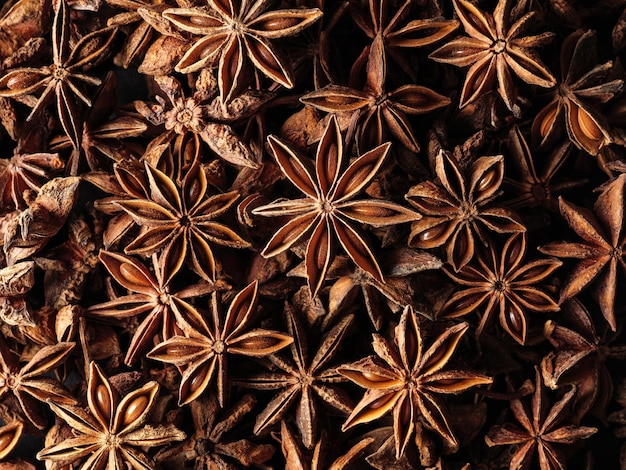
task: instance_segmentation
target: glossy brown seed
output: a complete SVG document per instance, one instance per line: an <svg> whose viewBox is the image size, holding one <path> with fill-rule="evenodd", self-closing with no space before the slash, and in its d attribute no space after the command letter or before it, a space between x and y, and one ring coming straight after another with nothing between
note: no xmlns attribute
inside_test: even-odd
<svg viewBox="0 0 626 470"><path fill-rule="evenodd" d="M95 401L98 407L103 413L106 416L111 416L112 406L108 390L104 384L101 384L96 387L95 394Z"/></svg>
<svg viewBox="0 0 626 470"><path fill-rule="evenodd" d="M283 18L273 17L269 19L255 24L255 28L260 30L269 31L276 31L290 28L297 25L301 20L298 18L293 18L285 17Z"/></svg>
<svg viewBox="0 0 626 470"><path fill-rule="evenodd" d="M130 263L122 263L119 269L122 276L127 280L134 284L149 287L150 285L145 276L142 272Z"/></svg>
<svg viewBox="0 0 626 470"><path fill-rule="evenodd" d="M365 371L363 373L362 371L362 376L366 379L373 382L382 382L387 381L390 379L388 378L371 372Z"/></svg>
<svg viewBox="0 0 626 470"><path fill-rule="evenodd" d="M577 120L581 130L585 136L592 140L597 141L602 139L602 133L600 129L592 118L586 113L579 110L577 114Z"/></svg>
<svg viewBox="0 0 626 470"><path fill-rule="evenodd" d="M132 400L128 405L125 410L123 416L123 425L129 424L136 420L145 410L149 402L147 395L141 395Z"/></svg>

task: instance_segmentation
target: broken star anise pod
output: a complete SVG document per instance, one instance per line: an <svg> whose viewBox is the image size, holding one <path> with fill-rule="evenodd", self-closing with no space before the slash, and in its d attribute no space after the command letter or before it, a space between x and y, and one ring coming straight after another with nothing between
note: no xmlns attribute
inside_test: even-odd
<svg viewBox="0 0 626 470"><path fill-rule="evenodd" d="M475 249L475 236L486 246L488 232L504 233L521 232L526 230L517 215L509 209L494 207L490 204L499 193L504 174L504 159L502 155L479 157L465 172L450 154L442 150L437 156L435 162L435 172L439 181L428 180L410 188L405 197L424 216L412 224L409 245L424 249L428 249L446 245L447 259L455 271L461 270L473 257Z"/></svg>
<svg viewBox="0 0 626 470"><path fill-rule="evenodd" d="M417 420L422 418L453 448L458 448L458 441L450 424L449 412L440 394L457 394L476 386L491 384L492 378L472 371L449 369L447 365L469 326L463 323L449 327L426 348L422 335L422 331L416 315L411 307L406 307L395 330L394 344L381 335L373 334L373 347L376 354L338 368L338 372L367 390L342 427L343 431L355 425L376 420L389 413L393 413L396 459L403 454L414 432Z"/></svg>
<svg viewBox="0 0 626 470"><path fill-rule="evenodd" d="M119 394L95 362L89 364L89 375L87 387L87 402L89 406L89 412L80 406L58 403L50 399L48 403L53 411L72 428L75 436L45 448L37 454L37 459L54 462L75 463L82 462L80 468L84 470L120 470L128 467L145 470L154 468L154 463L140 448L160 446L185 439L185 434L172 424L162 424L155 426L145 424L158 396L159 386L156 382L150 382L138 389L127 394L120 400Z"/></svg>
<svg viewBox="0 0 626 470"><path fill-rule="evenodd" d="M266 257L271 257L287 250L306 235L310 234L305 257L308 284L313 296L317 295L325 279L328 268L333 258L337 239L355 264L378 280L383 282L383 276L377 260L361 234L353 227L354 222L379 227L409 222L420 218L419 214L394 202L375 199L354 199L376 175L389 151L390 144L385 143L361 155L343 170L346 157L341 133L336 118L332 116L317 147L314 171L310 167L309 162L300 156L285 142L273 136L268 137L270 150L283 173L306 197L301 199L289 200L280 199L270 204L255 208L252 214L271 217L286 216L291 219L275 233L261 253Z"/></svg>

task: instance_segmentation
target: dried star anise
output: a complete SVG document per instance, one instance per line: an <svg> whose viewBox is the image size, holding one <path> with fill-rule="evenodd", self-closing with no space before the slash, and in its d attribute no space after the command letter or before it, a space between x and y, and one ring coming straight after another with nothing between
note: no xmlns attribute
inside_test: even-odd
<svg viewBox="0 0 626 470"><path fill-rule="evenodd" d="M476 386L490 384L492 379L484 375L467 370L446 369L447 365L468 328L467 322L448 327L426 350L417 318L411 307L406 307L396 328L394 345L378 334L373 335L373 345L376 355L337 368L340 373L367 390L361 401L357 404L343 426L344 430L358 424L369 422L389 413L393 413L396 457L401 457L413 435L416 423L420 416L453 448L458 447L458 441L450 425L447 408L439 394L457 394Z"/></svg>
<svg viewBox="0 0 626 470"><path fill-rule="evenodd" d="M411 188L406 195L408 202L419 210L424 216L412 224L409 245L427 249L446 245L447 259L456 272L473 259L475 248L475 236L486 246L488 230L500 233L522 232L526 229L515 213L508 209L491 206L491 202L498 194L504 175L504 156L480 157L464 172L454 158L442 150L436 157L435 170L439 182L425 181Z"/></svg>
<svg viewBox="0 0 626 470"><path fill-rule="evenodd" d="M511 236L500 251L495 248L495 244L491 244L487 254L482 253L477 256L476 263L467 265L457 272L446 270L447 274L460 285L465 287L454 294L449 298L438 313L438 318L454 318L466 315L480 309L481 317L477 332L478 336L496 313L502 328L521 345L525 343L528 330L527 311L537 312L558 311L559 307L550 296L540 289L536 285L548 277L561 265L560 261L553 259L544 259L528 262L524 260L527 244L527 237L524 233Z"/></svg>
<svg viewBox="0 0 626 470"><path fill-rule="evenodd" d="M380 227L412 221L419 218L419 214L396 203L373 199L354 199L374 177L382 165L389 149L389 144L383 144L358 157L344 171L344 146L337 120L332 116L318 145L314 171L310 169L309 162L301 157L283 141L273 136L268 138L271 151L283 174L307 197L293 200L278 200L270 204L255 208L253 214L265 216L288 216L291 220L277 231L263 250L263 256L270 257L287 250L307 234L311 232L305 258L308 283L313 295L316 296L324 281L336 247L335 236L354 263L382 283L383 275L376 259L360 233L353 226L353 222Z"/></svg>

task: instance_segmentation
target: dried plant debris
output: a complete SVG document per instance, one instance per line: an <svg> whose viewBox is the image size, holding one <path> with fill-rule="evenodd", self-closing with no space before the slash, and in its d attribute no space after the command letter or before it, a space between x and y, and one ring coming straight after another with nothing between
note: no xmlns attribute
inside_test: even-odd
<svg viewBox="0 0 626 470"><path fill-rule="evenodd" d="M555 469L626 468L625 397L626 319L626 97L625 93L626 4L624 0L160 0L8 0L0 10L0 469L54 470L363 469Z"/></svg>

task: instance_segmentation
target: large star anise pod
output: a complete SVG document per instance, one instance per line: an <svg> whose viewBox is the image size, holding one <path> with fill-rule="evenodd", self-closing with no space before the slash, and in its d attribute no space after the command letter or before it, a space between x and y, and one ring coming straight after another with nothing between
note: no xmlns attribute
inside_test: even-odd
<svg viewBox="0 0 626 470"><path fill-rule="evenodd" d="M125 253L146 255L160 252L163 281L167 284L181 268L185 260L190 258L193 270L209 282L215 281L216 263L210 243L236 248L246 248L250 245L233 230L215 220L227 211L240 195L236 191L208 196L209 186L205 169L196 161L186 173L180 185L176 185L174 181L163 172L145 163L150 195L149 199L136 199L120 200L116 203L132 217L135 222L144 229L125 249Z"/></svg>
<svg viewBox="0 0 626 470"><path fill-rule="evenodd" d="M11 69L0 78L0 97L18 97L35 93L43 89L26 121L31 120L43 110L53 96L56 100L57 114L64 131L78 150L82 133L82 125L81 112L78 100L91 107L91 101L81 89L83 85L100 85L101 79L83 73L105 59L117 32L117 28L107 28L93 32L85 36L76 45L70 46L70 19L66 0L59 0L56 2L52 33L52 41L53 63L39 68L25 67Z"/></svg>
<svg viewBox="0 0 626 470"><path fill-rule="evenodd" d="M375 355L338 368L338 372L367 390L342 427L343 431L355 425L372 421L392 412L393 416L396 453L398 458L403 454L414 432L416 422L420 416L453 448L458 447L458 442L451 427L447 408L439 394L457 394L476 386L490 384L493 379L469 370L455 370L446 368L460 341L468 328L467 322L448 327L426 350L416 315L411 307L406 307L395 330L394 345L378 334L373 335L373 344Z"/></svg>
<svg viewBox="0 0 626 470"><path fill-rule="evenodd" d="M511 210L497 207L493 207L489 204L499 193L504 174L503 156L479 157L466 171L462 170L457 162L447 152L442 151L436 156L435 171L439 182L425 181L412 187L406 195L408 202L419 210L424 216L412 224L409 245L427 249L446 245L448 261L456 272L467 264L475 254L475 236L486 246L488 237L484 230L500 233L522 232L526 230L516 214Z"/></svg>
<svg viewBox="0 0 626 470"><path fill-rule="evenodd" d="M420 218L419 214L398 204L388 201L373 199L353 200L374 177L381 166L388 152L390 144L383 144L357 158L342 173L344 158L343 140L336 118L332 116L318 145L314 171L310 170L309 162L301 157L283 141L273 136L268 137L270 149L282 172L307 197L294 200L281 199L253 210L253 214L265 216L287 216L291 219L272 237L262 252L264 257L272 257L288 249L307 234L311 233L305 256L308 284L314 297L323 284L330 263L333 257L337 238L346 252L356 264L379 281L383 282L382 272L371 250L358 232L353 226L353 222L379 227L408 222Z"/></svg>
<svg viewBox="0 0 626 470"><path fill-rule="evenodd" d="M242 0L238 2L230 0L207 0L208 8L175 8L165 10L162 15L182 30L200 36L187 51L176 66L176 72L187 73L218 64L218 81L221 99L225 102L230 101L247 82L246 72L248 59L265 75L287 88L292 88L294 84L289 63L282 58L270 40L274 39L294 36L318 20L323 15L319 9L287 9L264 12L270 4L264 0Z"/></svg>
<svg viewBox="0 0 626 470"><path fill-rule="evenodd" d="M387 74L386 63L387 59L382 37L376 36L371 46L367 66L367 81L362 91L338 85L331 85L303 96L299 99L304 103L324 111L334 113L352 113L351 128L355 127L358 146L360 150L368 149L383 144L391 135L413 152L419 152L419 145L407 116L422 114L448 105L450 100L428 88L412 84L404 85L390 92L385 91L385 83Z"/></svg>
<svg viewBox="0 0 626 470"><path fill-rule="evenodd" d="M615 300L618 270L626 271L626 262L623 251L626 240L623 233L624 213L624 203L626 184L626 174L622 174L604 187L594 206L593 212L559 198L559 205L561 213L571 228L583 240L579 242L553 242L538 248L540 252L560 258L571 258L580 260L570 272L560 292L559 304L571 298L593 283L593 292L604 317L615 332L617 325L615 315Z"/></svg>
<svg viewBox="0 0 626 470"><path fill-rule="evenodd" d="M279 371L272 373L266 373L238 379L236 383L251 388L262 390L277 390L277 394L257 417L254 432L260 434L279 421L296 404L296 420L304 445L309 449L314 446L319 434L318 402L328 405L344 415L349 414L353 404L345 392L332 384L346 380L339 375L334 367L325 367L338 351L353 319L351 315L345 317L322 337L314 356L310 359L307 335L291 306L287 305L285 314L288 332L294 339L290 347L292 358L288 359L276 353L267 357Z"/></svg>
<svg viewBox="0 0 626 470"><path fill-rule="evenodd" d="M511 410L519 424L511 424L497 425L491 428L485 437L485 441L490 446L508 445L517 446L509 465L509 470L531 469L536 453L540 470L561 470L566 468L566 461L560 449L572 444L581 439L586 439L596 432L596 428L564 424L568 417L568 406L574 397L575 389L571 389L562 396L557 402L550 406L541 375L537 368L536 373L535 390L529 408L518 398L511 399Z"/></svg>
<svg viewBox="0 0 626 470"><path fill-rule="evenodd" d="M247 286L234 297L224 318L219 313L217 294L211 295L211 320L208 324L203 320L194 326L195 330L188 331L186 336L175 336L158 344L146 355L152 359L175 365L183 370L179 390L179 405L187 404L196 399L217 379L217 393L220 405L225 406L228 390L228 368L227 363L229 356L237 355L259 357L274 353L287 346L293 341L292 337L272 330L262 329L249 329L255 317L259 283L255 281Z"/></svg>
<svg viewBox="0 0 626 470"><path fill-rule="evenodd" d="M438 314L438 318L454 318L466 315L480 309L481 319L477 331L478 335L496 313L503 329L520 344L525 344L528 327L527 311L539 312L558 311L560 307L542 290L535 286L548 277L561 265L560 261L553 259L542 259L529 262L524 261L527 242L525 234L515 234L509 238L502 249L498 250L494 243L490 244L487 255L481 252L478 256L475 263L467 265L458 272L454 272L445 268L446 273L458 284L465 287L454 294L446 301Z"/></svg>
<svg viewBox="0 0 626 470"><path fill-rule="evenodd" d="M66 361L75 343L65 342L59 343L55 345L45 346L38 351L27 364L20 367L18 356L12 351L4 341L0 339L0 398L9 393L16 397L20 407L26 418L39 429L44 429L46 425L46 420L38 402L45 402L48 398L60 404L72 404L76 402L67 390L56 380L46 376L44 376Z"/></svg>
<svg viewBox="0 0 626 470"><path fill-rule="evenodd" d="M99 259L115 280L122 286L130 291L129 295L121 296L104 303L93 305L87 309L87 313L96 317L120 320L147 313L147 315L135 329L125 356L125 364L132 365L136 360L138 355L153 345L154 336L160 333L163 339L168 339L203 321L200 312L184 299L206 294L214 291L217 285L204 283L188 286L180 292L171 292L168 284L164 282L158 263L153 263L155 273L153 274L146 266L135 259L123 254L101 250Z"/></svg>
<svg viewBox="0 0 626 470"><path fill-rule="evenodd" d="M595 156L601 149L612 141L607 124L597 108L622 91L624 82L620 79L606 81L613 67L612 61L598 65L594 30L587 31L577 30L566 38L561 46L560 63L562 79L553 100L536 115L532 125L532 136L536 145L545 146L559 138L566 130L569 138L576 146Z"/></svg>
<svg viewBox="0 0 626 470"><path fill-rule="evenodd" d="M469 37L460 37L449 41L429 56L436 61L462 67L470 66L462 89L459 106L463 107L477 100L495 88L509 110L513 111L518 97L518 91L513 78L513 74L528 84L549 88L556 85L556 80L539 58L536 49L549 43L555 34L548 31L535 36L525 36L535 20L535 12L524 13L525 2L521 2L514 9L512 0L499 0L493 14L486 13L467 0L453 0L454 8L465 30Z"/></svg>
<svg viewBox="0 0 626 470"><path fill-rule="evenodd" d="M89 375L87 387L87 400L89 412L80 406L58 403L52 400L47 400L49 405L55 414L67 423L72 429L75 436L45 448L37 454L37 459L54 462L75 463L82 462L80 469L85 470L120 470L124 468L147 470L155 468L154 463L140 448L159 446L184 439L186 435L172 424L154 426L144 424L157 399L159 386L156 382L150 382L138 389L127 394L120 400L117 392L95 362L89 364Z"/></svg>

